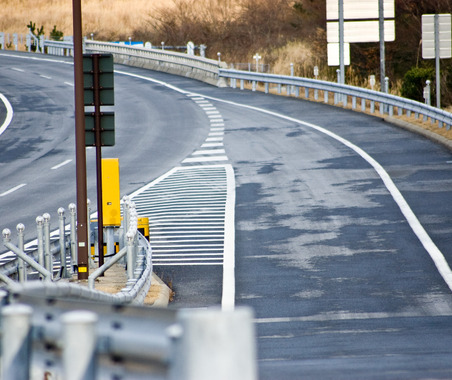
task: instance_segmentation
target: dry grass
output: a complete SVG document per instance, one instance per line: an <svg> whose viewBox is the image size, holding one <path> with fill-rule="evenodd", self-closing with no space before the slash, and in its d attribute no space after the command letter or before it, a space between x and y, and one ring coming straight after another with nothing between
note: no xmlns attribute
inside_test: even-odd
<svg viewBox="0 0 452 380"><path fill-rule="evenodd" d="M135 30L145 27L146 19L156 7L169 7L173 5L173 0L154 0L150 2L146 0L82 0L83 24L83 33L88 36L93 32L98 39L125 39L132 35ZM72 0L2 0L0 10L0 31L8 33L27 33L27 24L31 21L35 22L37 27L44 26L45 35L49 35L55 24L66 36L72 35Z"/></svg>

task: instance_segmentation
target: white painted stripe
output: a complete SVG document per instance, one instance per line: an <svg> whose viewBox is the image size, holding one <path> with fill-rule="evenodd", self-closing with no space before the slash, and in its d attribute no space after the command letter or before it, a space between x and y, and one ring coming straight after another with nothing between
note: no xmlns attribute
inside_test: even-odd
<svg viewBox="0 0 452 380"><path fill-rule="evenodd" d="M219 147L224 146L225 145L223 144L225 143L205 143L201 145L201 148Z"/></svg>
<svg viewBox="0 0 452 380"><path fill-rule="evenodd" d="M226 125L223 123L215 123L211 121L211 127L223 127Z"/></svg>
<svg viewBox="0 0 452 380"><path fill-rule="evenodd" d="M212 156L210 157L205 157L187 158L181 162L183 163L187 163L204 162L225 161L229 160L227 156Z"/></svg>
<svg viewBox="0 0 452 380"><path fill-rule="evenodd" d="M24 70L22 69L13 67L13 68L10 69L18 72L24 72Z"/></svg>
<svg viewBox="0 0 452 380"><path fill-rule="evenodd" d="M223 267L222 307L223 310L229 310L235 308L235 199L236 195L235 190L236 185L234 171L232 165L228 165L226 168L227 196L225 210L225 229Z"/></svg>
<svg viewBox="0 0 452 380"><path fill-rule="evenodd" d="M256 107L206 96L206 97L215 101L239 107L256 111L296 123L318 131L332 138L353 150L372 166L380 177L409 224L411 228L432 259L440 274L450 289L452 290L452 272L443 254L434 243L394 183L389 175L381 165L367 153L356 145L334 133L324 128L317 125L271 111Z"/></svg>
<svg viewBox="0 0 452 380"><path fill-rule="evenodd" d="M63 83L69 86L74 87L74 83L70 82L65 82Z"/></svg>
<svg viewBox="0 0 452 380"><path fill-rule="evenodd" d="M210 104L206 104L204 105L205 104L201 105L201 106L206 113L214 111L218 113L219 113L216 108L217 107L215 107Z"/></svg>
<svg viewBox="0 0 452 380"><path fill-rule="evenodd" d="M221 154L225 154L225 150L223 149L214 149L212 150L200 150L196 151L191 155L204 155Z"/></svg>
<svg viewBox="0 0 452 380"><path fill-rule="evenodd" d="M224 136L224 132L212 132L207 135L209 136Z"/></svg>
<svg viewBox="0 0 452 380"><path fill-rule="evenodd" d="M208 117L215 115L217 116L220 115L220 112L216 110L214 111L208 111L204 112L208 115L211 115Z"/></svg>
<svg viewBox="0 0 452 380"><path fill-rule="evenodd" d="M210 257L200 257L196 258L197 257L193 258L167 258L169 259L160 258L157 260L155 261L161 262L176 261L181 262L194 261L198 260L207 261L217 261L221 260L220 258L216 257L208 258Z"/></svg>
<svg viewBox="0 0 452 380"><path fill-rule="evenodd" d="M13 188L4 192L5 193L0 194L0 197L2 197L12 193L16 191L17 190L18 190L23 187L27 185L25 184L21 184L17 186L16 186Z"/></svg>
<svg viewBox="0 0 452 380"><path fill-rule="evenodd" d="M54 170L58 169L63 166L68 164L68 163L72 162L72 159L68 159L61 163L52 167L51 170Z"/></svg>
<svg viewBox="0 0 452 380"><path fill-rule="evenodd" d="M0 94L0 100L4 103L6 110L6 116L5 120L1 126L0 127L0 135L3 133L10 124L13 118L14 113L11 105L7 98L2 94Z"/></svg>
<svg viewBox="0 0 452 380"><path fill-rule="evenodd" d="M223 141L223 137L207 137L205 141L207 142L222 141Z"/></svg>
<svg viewBox="0 0 452 380"><path fill-rule="evenodd" d="M211 128L210 131L215 132L224 132L225 128L223 127L219 128Z"/></svg>
<svg viewBox="0 0 452 380"><path fill-rule="evenodd" d="M422 309L420 312L411 310L412 311L389 313L384 312L362 313L352 313L346 312L340 313L327 313L308 316L290 317L256 318L254 322L258 324L281 323L306 322L340 321L357 320L384 319L391 318L417 318L426 316L425 312ZM431 311L427 316L434 317L452 316L452 312L449 307L444 309L436 309Z"/></svg>
<svg viewBox="0 0 452 380"><path fill-rule="evenodd" d="M171 263L155 262L153 260L153 265L164 266L222 266L223 264L222 262L214 263L216 262L206 263L202 263L204 262L198 263L191 263L187 262L179 263L169 262Z"/></svg>
<svg viewBox="0 0 452 380"><path fill-rule="evenodd" d="M46 79L53 79L49 76L41 74L40 77Z"/></svg>

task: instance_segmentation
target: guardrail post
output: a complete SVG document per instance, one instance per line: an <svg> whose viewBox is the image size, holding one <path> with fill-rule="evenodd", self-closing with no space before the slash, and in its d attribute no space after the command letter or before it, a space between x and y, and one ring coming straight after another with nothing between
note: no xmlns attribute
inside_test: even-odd
<svg viewBox="0 0 452 380"><path fill-rule="evenodd" d="M97 341L96 326L98 318L95 313L88 311L74 311L63 314L62 318L63 328L63 378L66 380L95 380L96 374L96 345Z"/></svg>
<svg viewBox="0 0 452 380"><path fill-rule="evenodd" d="M1 379L16 380L26 380L30 379L31 338L32 325L31 324L32 309L29 305L16 304L2 307L2 315L1 370Z"/></svg>
<svg viewBox="0 0 452 380"><path fill-rule="evenodd" d="M68 276L67 266L66 253L66 248L65 225L65 210L62 206L57 211L59 219L59 235L60 257L60 278L67 278Z"/></svg>
<svg viewBox="0 0 452 380"><path fill-rule="evenodd" d="M128 280L132 279L134 276L134 246L134 237L133 233L129 231L126 235L127 239L127 276Z"/></svg>
<svg viewBox="0 0 452 380"><path fill-rule="evenodd" d="M71 258L71 268L73 273L76 273L76 267L78 263L77 253L76 222L76 206L74 203L70 203L68 207L70 211L71 216L70 225L70 236Z"/></svg>
<svg viewBox="0 0 452 380"><path fill-rule="evenodd" d="M36 219L37 229L37 233L38 253L38 263L43 267L45 267L45 260L43 242L43 226L44 220L42 216L38 216ZM43 278L41 274L40 276L41 280Z"/></svg>
<svg viewBox="0 0 452 380"><path fill-rule="evenodd" d="M267 81L265 84L265 93L268 94L269 92L269 84Z"/></svg>
<svg viewBox="0 0 452 380"><path fill-rule="evenodd" d="M25 263L22 259L18 258L18 272L19 282L25 282L27 279L27 273ZM22 251L24 251L24 232L25 228L24 224L20 223L16 225L16 229L18 233L18 248Z"/></svg>
<svg viewBox="0 0 452 380"><path fill-rule="evenodd" d="M361 111L363 111L364 112L366 108L366 99L362 98L361 99Z"/></svg>
<svg viewBox="0 0 452 380"><path fill-rule="evenodd" d="M197 310L183 310L179 312L178 317L180 325L175 325L172 334L175 344L174 363L170 369L169 380L228 380L232 379L251 380L257 380L255 337L252 321L252 311L248 308L239 308L229 311L223 311L219 309Z"/></svg>
<svg viewBox="0 0 452 380"><path fill-rule="evenodd" d="M324 103L328 103L329 101L329 92L325 90L324 91Z"/></svg>
<svg viewBox="0 0 452 380"><path fill-rule="evenodd" d="M124 233L123 238L124 238L123 243L123 247L127 246L127 239L126 235L128 231L129 227L129 217L130 219L129 210L130 202L129 197L125 196L123 198L123 229Z"/></svg>
<svg viewBox="0 0 452 380"><path fill-rule="evenodd" d="M46 213L44 214L43 215L44 223L43 228L44 234L45 262L45 268L50 272L53 274L53 259L52 255L50 251L50 214Z"/></svg>
<svg viewBox="0 0 452 380"><path fill-rule="evenodd" d="M95 265L94 255L91 254L91 235L92 231L91 226L92 226L91 221L91 210L90 206L91 202L88 198L87 200L87 224L88 228L87 239L87 245L89 254L88 255L88 259L90 264L94 267ZM96 252L96 250L93 251Z"/></svg>
<svg viewBox="0 0 452 380"><path fill-rule="evenodd" d="M244 90L244 80L240 80L240 89L243 90Z"/></svg>

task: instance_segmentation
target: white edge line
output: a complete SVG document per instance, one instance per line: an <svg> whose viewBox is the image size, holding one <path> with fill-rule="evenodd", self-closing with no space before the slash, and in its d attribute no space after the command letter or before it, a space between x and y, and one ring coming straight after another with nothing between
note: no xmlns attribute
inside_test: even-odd
<svg viewBox="0 0 452 380"><path fill-rule="evenodd" d="M0 98L4 104L6 108L6 118L4 122L0 127L0 135L3 133L10 124L12 120L14 114L13 109L10 103L6 97L2 94L0 94Z"/></svg>
<svg viewBox="0 0 452 380"><path fill-rule="evenodd" d="M225 166L227 178L227 194L225 212L225 226L223 268L222 310L230 310L234 308L235 304L235 200L236 196L235 191L235 180L234 171L232 165L229 164Z"/></svg>

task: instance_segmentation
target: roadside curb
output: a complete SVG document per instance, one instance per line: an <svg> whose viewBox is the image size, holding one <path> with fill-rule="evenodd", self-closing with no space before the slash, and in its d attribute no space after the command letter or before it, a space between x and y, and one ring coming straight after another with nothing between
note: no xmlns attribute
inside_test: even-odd
<svg viewBox="0 0 452 380"><path fill-rule="evenodd" d="M395 125L399 127L418 134L423 136L433 141L442 145L448 149L448 150L452 151L452 141L446 138L431 131L411 123L389 116L384 116L383 119L384 121Z"/></svg>
<svg viewBox="0 0 452 380"><path fill-rule="evenodd" d="M168 307L169 302L171 294L171 290L153 271L152 275L151 286L144 301L144 306L158 307L162 307L164 308Z"/></svg>

